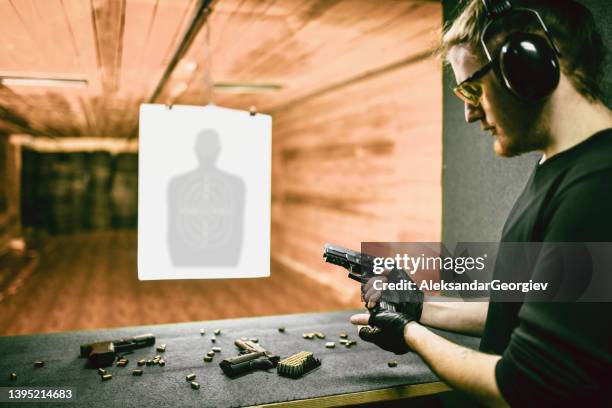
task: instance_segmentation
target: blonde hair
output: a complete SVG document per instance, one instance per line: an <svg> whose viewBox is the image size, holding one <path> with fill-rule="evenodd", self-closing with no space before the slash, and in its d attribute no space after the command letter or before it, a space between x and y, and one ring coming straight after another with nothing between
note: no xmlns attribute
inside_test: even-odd
<svg viewBox="0 0 612 408"><path fill-rule="evenodd" d="M445 60L451 48L460 45L467 45L472 52L477 53L481 53L480 38L487 21L486 11L481 1L475 0L476 1L467 2L464 6L458 17L451 23L447 23L443 29L442 38L441 42L436 51L437 55Z"/></svg>

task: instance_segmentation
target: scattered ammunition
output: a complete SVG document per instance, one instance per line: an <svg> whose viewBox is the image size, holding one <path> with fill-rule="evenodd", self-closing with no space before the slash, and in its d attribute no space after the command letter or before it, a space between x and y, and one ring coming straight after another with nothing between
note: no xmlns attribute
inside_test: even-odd
<svg viewBox="0 0 612 408"><path fill-rule="evenodd" d="M215 353L214 351L209 351L207 354L207 356L212 357L216 354Z"/></svg>
<svg viewBox="0 0 612 408"><path fill-rule="evenodd" d="M352 346L357 344L358 343L354 340L347 340L345 344L346 347L349 348Z"/></svg>
<svg viewBox="0 0 612 408"><path fill-rule="evenodd" d="M101 376L102 381L107 381L111 379L112 379L112 375L110 374L106 374Z"/></svg>
<svg viewBox="0 0 612 408"><path fill-rule="evenodd" d="M216 337L212 336L214 337L210 337L212 338L210 339L212 343L215 343L216 341Z"/></svg>
<svg viewBox="0 0 612 408"><path fill-rule="evenodd" d="M159 365L161 366L165 366L165 361L164 359L160 359L159 361Z"/></svg>
<svg viewBox="0 0 612 408"><path fill-rule="evenodd" d="M191 381L195 380L196 376L196 375L192 373L192 374L187 375L186 377L186 381Z"/></svg>
<svg viewBox="0 0 612 408"><path fill-rule="evenodd" d="M325 339L325 334L321 332L317 332L316 334L315 332L315 336L320 339Z"/></svg>
<svg viewBox="0 0 612 408"><path fill-rule="evenodd" d="M42 361L38 361L34 362L34 367L39 368L43 367L44 366L44 362Z"/></svg>
<svg viewBox="0 0 612 408"><path fill-rule="evenodd" d="M298 378L317 367L321 365L320 360L315 358L312 352L302 351L287 358L280 361L277 366L277 371L279 375L292 378Z"/></svg>
<svg viewBox="0 0 612 408"><path fill-rule="evenodd" d="M326 348L333 348L335 347L335 343L333 342L327 342L325 345Z"/></svg>
<svg viewBox="0 0 612 408"><path fill-rule="evenodd" d="M280 327L279 326L278 331L282 333L285 332L285 327Z"/></svg>
<svg viewBox="0 0 612 408"><path fill-rule="evenodd" d="M200 333L202 336L205 335L205 330L204 329L200 329Z"/></svg>
<svg viewBox="0 0 612 408"><path fill-rule="evenodd" d="M339 337L343 339L347 339L348 338L348 334L344 332L340 333Z"/></svg>
<svg viewBox="0 0 612 408"><path fill-rule="evenodd" d="M98 368L98 373L99 375L103 375L107 374L107 370L106 370L102 368Z"/></svg>
<svg viewBox="0 0 612 408"><path fill-rule="evenodd" d="M303 338L306 339L314 339L314 333L303 333Z"/></svg>
<svg viewBox="0 0 612 408"><path fill-rule="evenodd" d="M117 361L121 362L125 362L123 363L127 364L129 363L129 360L125 358L121 358Z"/></svg>
<svg viewBox="0 0 612 408"><path fill-rule="evenodd" d="M143 372L143 370L141 369L133 369L132 371L132 375L135 376L142 376Z"/></svg>
<svg viewBox="0 0 612 408"><path fill-rule="evenodd" d="M121 360L117 362L116 366L119 367L125 367L127 365L127 361L123 360Z"/></svg>
<svg viewBox="0 0 612 408"><path fill-rule="evenodd" d="M9 379L9 380L13 380L13 381L17 379L17 374L13 372L11 374L10 372Z"/></svg>
<svg viewBox="0 0 612 408"><path fill-rule="evenodd" d="M254 343L258 343L258 338L252 337L254 338L250 338L250 341Z"/></svg>
<svg viewBox="0 0 612 408"><path fill-rule="evenodd" d="M219 329L215 329L213 333L216 335L217 335L221 334L221 330Z"/></svg>
<svg viewBox="0 0 612 408"><path fill-rule="evenodd" d="M146 360L144 359L142 359L138 361L137 364L138 366L142 366L146 364Z"/></svg>
<svg viewBox="0 0 612 408"><path fill-rule="evenodd" d="M196 390L200 388L200 384L199 383L195 381L191 381L191 387L192 389L196 389Z"/></svg>
<svg viewBox="0 0 612 408"><path fill-rule="evenodd" d="M203 360L206 362L210 362L214 359L212 357L207 355L208 356L204 356Z"/></svg>
<svg viewBox="0 0 612 408"><path fill-rule="evenodd" d="M348 342L349 344L349 340L343 339L342 339L338 342L341 342L339 343L346 346L347 344Z"/></svg>
<svg viewBox="0 0 612 408"><path fill-rule="evenodd" d="M219 347L212 347L212 351L215 352L221 352L221 348Z"/></svg>
<svg viewBox="0 0 612 408"><path fill-rule="evenodd" d="M165 352L166 350L166 344L162 344L155 349L159 352Z"/></svg>
<svg viewBox="0 0 612 408"><path fill-rule="evenodd" d="M153 360L149 360L151 359L147 360L145 364L146 364L146 366L154 365L153 364Z"/></svg>
<svg viewBox="0 0 612 408"><path fill-rule="evenodd" d="M391 367L397 367L398 363L397 361L393 360L392 360L388 362L388 366Z"/></svg>

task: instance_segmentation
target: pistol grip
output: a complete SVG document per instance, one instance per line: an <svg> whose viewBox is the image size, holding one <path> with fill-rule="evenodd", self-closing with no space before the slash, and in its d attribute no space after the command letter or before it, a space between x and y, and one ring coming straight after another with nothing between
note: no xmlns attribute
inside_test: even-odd
<svg viewBox="0 0 612 408"><path fill-rule="evenodd" d="M88 360L88 366L96 368L106 367L112 365L115 359L116 353L112 342L102 342L98 343L91 344L91 348L90 352L87 356Z"/></svg>

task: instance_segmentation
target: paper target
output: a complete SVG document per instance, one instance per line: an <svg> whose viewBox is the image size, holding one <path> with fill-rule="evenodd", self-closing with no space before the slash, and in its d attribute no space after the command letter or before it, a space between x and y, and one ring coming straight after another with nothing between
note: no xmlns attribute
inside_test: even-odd
<svg viewBox="0 0 612 408"><path fill-rule="evenodd" d="M173 105L171 109L163 105L142 104L140 114L139 162L138 269L139 279L210 279L270 276L271 155L271 116L211 106L202 107Z"/></svg>

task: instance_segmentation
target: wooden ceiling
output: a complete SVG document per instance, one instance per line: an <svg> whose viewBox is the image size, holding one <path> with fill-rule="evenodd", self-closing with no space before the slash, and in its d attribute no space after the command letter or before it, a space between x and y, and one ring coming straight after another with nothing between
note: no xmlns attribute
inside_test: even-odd
<svg viewBox="0 0 612 408"><path fill-rule="evenodd" d="M280 84L278 91L246 93L213 92L213 103L244 110L254 105L260 112L273 112L327 91L428 56L442 20L440 1L419 0L214 0L201 25L194 24L201 15L201 0L0 0L0 77L58 78L87 80L85 87L0 85L0 132L54 136L136 137L139 104L148 102L202 105L208 102L205 81L208 68L214 83ZM192 38L184 53L177 53L186 38ZM206 45L206 24L209 28L210 50Z"/></svg>

